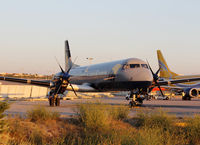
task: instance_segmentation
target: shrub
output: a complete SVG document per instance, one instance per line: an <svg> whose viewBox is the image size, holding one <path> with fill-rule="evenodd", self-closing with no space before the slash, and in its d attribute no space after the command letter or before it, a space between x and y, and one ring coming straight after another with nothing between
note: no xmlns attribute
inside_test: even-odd
<svg viewBox="0 0 200 145"><path fill-rule="evenodd" d="M79 119L86 128L89 128L95 130L104 129L110 124L111 120L122 120L128 118L129 110L130 109L126 106L113 106L104 104L97 102L99 103L92 103L82 104L78 105L78 111Z"/></svg>
<svg viewBox="0 0 200 145"><path fill-rule="evenodd" d="M66 123L64 125L61 121L49 120L47 125L47 121L33 122L29 122L31 121L27 119L13 118L9 118L8 120L9 126L8 134L10 135L9 144L35 144L33 145L42 144L62 144L64 140L64 136L65 132L64 128Z"/></svg>
<svg viewBox="0 0 200 145"><path fill-rule="evenodd" d="M137 112L137 116L129 120L128 119L129 123L138 128L138 132L135 136L135 138L134 143L137 144L145 145L146 144L152 145L157 144L164 144L169 145L173 144L176 145L183 144L187 144L186 136L184 135L186 135L183 127L176 126L175 122L177 121L175 117L171 115L169 115L165 112L161 110L151 111L151 112L144 110Z"/></svg>
<svg viewBox="0 0 200 145"><path fill-rule="evenodd" d="M3 114L5 110L9 108L9 107L8 103L4 102L0 102L0 133L4 131L5 129L6 123L3 119L3 117L6 115Z"/></svg>
<svg viewBox="0 0 200 145"><path fill-rule="evenodd" d="M187 144L187 140L185 140L185 135L181 130L180 128L176 128L175 126L174 130L165 130L164 132L162 127L160 128L156 127L158 128L139 128L137 132L137 134L135 134L135 138L134 139L133 144L147 145L182 145Z"/></svg>
<svg viewBox="0 0 200 145"><path fill-rule="evenodd" d="M162 128L164 130L171 129L169 128L173 126L173 120L176 118L173 116L169 115L165 112L161 110L155 110L157 111L147 112L144 111L138 112L136 119L135 126L137 127L158 128Z"/></svg>
<svg viewBox="0 0 200 145"><path fill-rule="evenodd" d="M128 118L129 111L129 107L125 106L119 106L115 107L109 106L111 107L110 110L109 114L110 114L113 119L118 120L123 120Z"/></svg>
<svg viewBox="0 0 200 145"><path fill-rule="evenodd" d="M78 109L79 119L86 129L90 129L94 131L98 131L103 130L107 128L110 122L109 114L108 113L102 105L96 104L82 104L78 106Z"/></svg>
<svg viewBox="0 0 200 145"><path fill-rule="evenodd" d="M186 130L187 139L188 139L190 144L199 144L200 142L200 117L199 115L195 115L194 118L187 118L186 121L187 125L186 128L185 132Z"/></svg>
<svg viewBox="0 0 200 145"><path fill-rule="evenodd" d="M37 121L53 120L55 120L59 119L60 114L57 112L51 112L47 110L43 107L37 107L37 108L27 111L27 118L34 122Z"/></svg>

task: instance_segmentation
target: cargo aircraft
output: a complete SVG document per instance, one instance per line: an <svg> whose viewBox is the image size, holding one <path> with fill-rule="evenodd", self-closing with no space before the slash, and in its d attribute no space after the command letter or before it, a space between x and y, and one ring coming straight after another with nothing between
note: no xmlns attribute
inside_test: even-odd
<svg viewBox="0 0 200 145"><path fill-rule="evenodd" d="M131 106L140 105L143 103L143 96L147 96L150 91L156 86L160 89L161 93L160 85L165 85L191 81L200 80L200 77L196 78L165 81L158 81L158 77L159 69L155 74L152 70L149 64L142 60L137 58L132 58L104 63L96 64L87 66L75 67L74 69L71 59L71 55L68 41L65 41L65 70L59 65L61 72L55 74L52 80L35 80L23 79L7 77L0 77L0 80L11 81L41 86L47 87L51 88L50 89L48 96L50 106L60 106L60 99L59 94L63 94L66 90L73 91L77 96L76 92L108 92L129 91L131 92L129 97L131 98L130 104Z"/></svg>
<svg viewBox="0 0 200 145"><path fill-rule="evenodd" d="M173 90L178 92L182 92L182 100L191 100L191 98L194 98L199 96L200 90L200 81L195 81L197 82L193 82L187 83L188 82L174 84L170 84L170 85L166 87L169 88ZM200 75L182 75L172 72L169 68L163 56L161 51L159 50L157 50L158 63L160 68L160 79L162 78L164 80L173 80L184 79L199 78L200 76Z"/></svg>

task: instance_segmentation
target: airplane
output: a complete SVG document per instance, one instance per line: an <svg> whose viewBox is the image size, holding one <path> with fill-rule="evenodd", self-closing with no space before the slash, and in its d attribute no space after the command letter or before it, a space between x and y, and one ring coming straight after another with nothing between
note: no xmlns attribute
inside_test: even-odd
<svg viewBox="0 0 200 145"><path fill-rule="evenodd" d="M152 70L149 64L142 60L137 58L131 58L115 61L104 63L90 65L86 66L74 67L71 58L71 54L68 41L66 39L65 44L65 71L58 62L61 72L59 72L53 76L52 80L34 80L17 78L9 77L0 77L0 80L16 82L28 84L41 86L51 88L48 94L49 106L60 106L60 94L63 94L66 90L73 91L76 96L77 96L76 92L109 92L130 91L130 95L131 101L128 103L132 106L142 105L144 97L140 96L147 96L150 91L156 86L161 90L160 85L164 85L173 84L181 82L188 82L193 81L200 80L200 78L182 79L178 80L162 81L158 81L158 77L159 69L155 74Z"/></svg>
<svg viewBox="0 0 200 145"><path fill-rule="evenodd" d="M166 62L162 54L161 50L157 50L158 63L160 68L160 80L162 77L163 81L164 79L169 80L185 79L196 78L200 77L200 75L182 75L175 73L172 71L171 71ZM178 92L182 92L182 100L191 100L191 98L194 98L199 96L200 92L200 82L198 81L194 82L186 83L171 84L169 87L174 90Z"/></svg>

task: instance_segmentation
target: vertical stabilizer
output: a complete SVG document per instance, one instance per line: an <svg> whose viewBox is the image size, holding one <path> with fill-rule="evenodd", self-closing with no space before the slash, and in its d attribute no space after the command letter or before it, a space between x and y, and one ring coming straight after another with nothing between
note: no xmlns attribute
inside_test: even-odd
<svg viewBox="0 0 200 145"><path fill-rule="evenodd" d="M162 54L160 50L157 50L158 63L160 68L160 77L163 78L171 78L172 79L176 77L177 76L179 75L175 73L170 70Z"/></svg>
<svg viewBox="0 0 200 145"><path fill-rule="evenodd" d="M65 71L67 72L72 66L71 55L68 41L67 39L65 42Z"/></svg>

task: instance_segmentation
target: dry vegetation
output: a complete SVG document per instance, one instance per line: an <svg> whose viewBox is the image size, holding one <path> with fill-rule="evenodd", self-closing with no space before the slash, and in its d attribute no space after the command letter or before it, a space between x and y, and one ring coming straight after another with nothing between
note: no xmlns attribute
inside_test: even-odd
<svg viewBox="0 0 200 145"><path fill-rule="evenodd" d="M129 108L125 106L114 106L97 103L94 104L90 103L85 104L81 104L77 106L77 111L78 115L76 118L64 119L59 118L59 114L55 112L50 112L44 108L39 107L27 112L27 117L24 119L19 117L5 118L2 124L2 131L0 134L0 144L16 145L31 144L33 145L50 144L82 145L80 144L91 145L99 144L108 145L116 145L120 144L125 145L148 145L193 145L200 144L200 116L196 116L188 118L179 119L166 113L161 110L157 110L153 112L148 112L144 110L139 112L135 117L131 118L128 117ZM7 103L0 103L0 116L4 110L8 108Z"/></svg>

